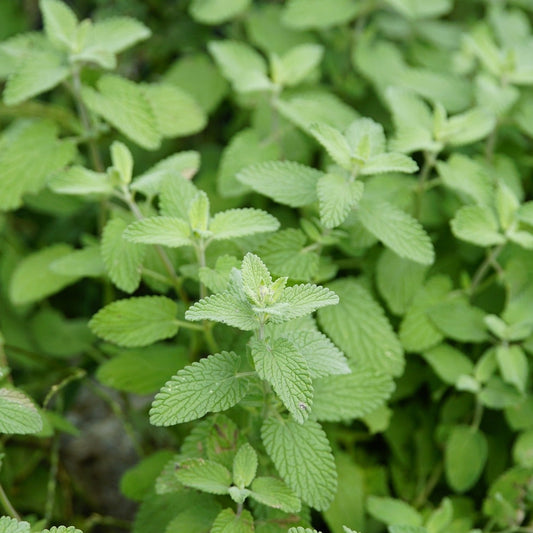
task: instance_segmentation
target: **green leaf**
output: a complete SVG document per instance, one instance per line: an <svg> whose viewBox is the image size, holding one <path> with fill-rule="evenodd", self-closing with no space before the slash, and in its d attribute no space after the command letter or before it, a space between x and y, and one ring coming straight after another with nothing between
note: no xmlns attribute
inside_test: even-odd
<svg viewBox="0 0 533 533"><path fill-rule="evenodd" d="M127 226L126 222L119 218L115 218L108 221L103 231L101 245L101 254L107 273L114 284L123 291L131 294L137 289L141 281L142 265L146 252L146 247L135 243L129 242L124 239L124 232Z"/></svg>
<svg viewBox="0 0 533 533"><path fill-rule="evenodd" d="M2 516L0 519L0 533L30 533L30 523L25 521L18 521L17 519L6 516Z"/></svg>
<svg viewBox="0 0 533 533"><path fill-rule="evenodd" d="M197 493L200 497L202 501L196 501L194 505L190 505L176 515L169 523L163 533L180 533L185 530L191 532L205 533L209 531L215 519L220 511L221 507L213 498L206 495ZM205 498L209 498L208 502Z"/></svg>
<svg viewBox="0 0 533 533"><path fill-rule="evenodd" d="M192 0L189 9L189 13L194 20L203 24L216 25L226 22L238 16L248 9L251 0L230 0L222 3L215 0Z"/></svg>
<svg viewBox="0 0 533 533"><path fill-rule="evenodd" d="M505 238L499 231L498 222L495 215L488 206L464 206L459 209L451 221L451 228L454 235L459 239L481 246L489 246L501 244L505 243Z"/></svg>
<svg viewBox="0 0 533 533"><path fill-rule="evenodd" d="M319 203L320 219L325 228L333 228L344 222L352 209L357 205L363 194L364 186L362 182L351 182L341 175L328 173L323 176L318 180L317 187L317 194Z"/></svg>
<svg viewBox="0 0 533 533"><path fill-rule="evenodd" d="M188 210L187 219L192 230L193 234L204 235L208 229L210 218L210 202L207 194L203 191L198 191L197 193L191 201Z"/></svg>
<svg viewBox="0 0 533 533"><path fill-rule="evenodd" d="M207 121L207 117L202 109L193 97L186 92L176 86L165 84L146 84L142 86L143 93L150 104L157 124L158 131L165 137L174 137L191 135L200 132L206 125Z"/></svg>
<svg viewBox="0 0 533 533"><path fill-rule="evenodd" d="M263 57L247 44L235 41L225 40L227 41L211 41L208 45L209 51L214 58L224 76L230 81L237 92L262 91L271 89L271 83L267 75L267 66Z"/></svg>
<svg viewBox="0 0 533 533"><path fill-rule="evenodd" d="M496 355L500 371L504 381L513 385L522 393L525 393L529 370L528 360L524 352L520 346L516 345L501 345L496 348Z"/></svg>
<svg viewBox="0 0 533 533"><path fill-rule="evenodd" d="M140 22L130 17L112 17L93 23L90 27L87 33L87 38L84 52L85 50L103 50L108 53L117 54L139 42L148 38L151 34L150 29Z"/></svg>
<svg viewBox="0 0 533 533"><path fill-rule="evenodd" d="M238 403L247 392L248 382L244 376L238 375L242 360L233 352L222 352L203 359L184 368L171 378L156 396L150 411L150 420L152 424L160 426L167 426L198 419L210 412L218 412L226 410Z"/></svg>
<svg viewBox="0 0 533 533"><path fill-rule="evenodd" d="M121 352L99 366L96 375L97 379L106 386L122 391L141 395L152 394L158 391L175 372L188 364L187 354L182 348L163 344L156 344L145 348Z"/></svg>
<svg viewBox="0 0 533 533"><path fill-rule="evenodd" d="M406 525L416 527L422 525L422 517L418 511L405 502L398 499L387 497L381 497L370 495L367 500L367 509L370 515L380 521L388 525Z"/></svg>
<svg viewBox="0 0 533 533"><path fill-rule="evenodd" d="M529 430L519 434L513 446L513 459L516 464L529 468L533 467L533 431Z"/></svg>
<svg viewBox="0 0 533 533"><path fill-rule="evenodd" d="M458 425L453 427L446 444L444 461L445 465L445 471L447 482L454 491L462 493L473 487L481 475L483 471L487 458L488 450L487 440L482 432L474 428L462 425Z"/></svg>
<svg viewBox="0 0 533 533"><path fill-rule="evenodd" d="M253 447L248 443L244 443L239 449L234 457L233 466L233 482L237 487L242 488L249 486L255 478L257 470L258 462L257 454Z"/></svg>
<svg viewBox="0 0 533 533"><path fill-rule="evenodd" d="M443 343L436 346L427 351L423 352L421 355L432 368L437 375L446 383L452 385L456 385L461 375L472 375L474 368L472 361L463 353L457 349L447 344Z"/></svg>
<svg viewBox="0 0 533 533"><path fill-rule="evenodd" d="M488 109L479 107L470 110L464 113L452 117L445 121L444 125L440 128L436 128L436 138L449 145L456 146L473 143L486 137L494 128L496 124L496 118Z"/></svg>
<svg viewBox="0 0 533 533"><path fill-rule="evenodd" d="M29 304L43 299L58 292L67 286L78 280L77 276L56 274L50 267L55 261L71 253L71 248L65 244L56 244L29 255L19 262L11 278L9 286L9 296L11 301L16 305Z"/></svg>
<svg viewBox="0 0 533 533"><path fill-rule="evenodd" d="M310 74L312 70L318 66L322 59L324 52L323 46L316 44L302 44L292 48L282 56L275 61L272 63L275 68L273 77L276 82L283 86L293 86L302 82Z"/></svg>
<svg viewBox="0 0 533 533"><path fill-rule="evenodd" d="M369 175L393 172L413 173L418 170L418 166L414 160L404 154L398 153L382 153L370 158L365 162L363 167L360 172L363 175Z"/></svg>
<svg viewBox="0 0 533 533"><path fill-rule="evenodd" d="M133 170L133 158L131 153L126 145L119 141L114 141L111 146L110 150L111 154L111 159L113 166L119 174L121 183L126 185L131 182Z"/></svg>
<svg viewBox="0 0 533 533"><path fill-rule="evenodd" d="M404 365L403 350L395 334L382 309L366 290L353 279L348 278L332 282L329 286L339 294L340 300L339 305L318 311L319 321L325 331L339 347L343 350L347 357L364 367L396 376L401 375Z"/></svg>
<svg viewBox="0 0 533 533"><path fill-rule="evenodd" d="M255 367L259 376L270 383L278 396L296 421L303 424L309 415L313 401L313 388L308 366L306 360L288 339L279 338L272 341L252 341L251 349Z"/></svg>
<svg viewBox="0 0 533 533"><path fill-rule="evenodd" d="M159 216L146 218L134 222L127 226L123 233L123 238L127 241L134 243L157 244L172 247L192 246L191 229L188 223L184 219L168 216Z"/></svg>
<svg viewBox="0 0 533 533"><path fill-rule="evenodd" d="M228 508L221 511L215 520L209 533L254 533L254 522L253 517L250 512L245 509L238 515L235 514L233 510Z"/></svg>
<svg viewBox="0 0 533 533"><path fill-rule="evenodd" d="M279 203L293 207L301 207L317 201L316 186L318 181L322 174L320 171L291 161L270 161L249 165L237 173L237 180L249 186L254 190L274 200Z"/></svg>
<svg viewBox="0 0 533 533"><path fill-rule="evenodd" d="M312 420L307 420L304 425L296 423L293 419L285 420L278 418L267 418L263 424L261 432L263 442L268 453L282 478L287 484L304 502L318 510L326 509L332 501L335 494L337 477L334 460L327 436L320 425Z"/></svg>
<svg viewBox="0 0 533 533"><path fill-rule="evenodd" d="M209 226L209 230L213 233L212 240L222 240L251 235L257 233L271 232L279 229L279 223L277 219L265 211L259 209L249 208L242 208L240 209L230 209L214 215Z"/></svg>
<svg viewBox="0 0 533 533"><path fill-rule="evenodd" d="M279 304L287 304L287 308L283 313L282 320L288 320L301 317L311 313L318 309L329 306L338 304L339 298L336 293L327 288L311 284L300 284L285 288L282 294L278 301Z"/></svg>
<svg viewBox="0 0 533 533"><path fill-rule="evenodd" d="M231 326L247 331L253 330L259 328L259 322L249 302L244 300L239 296L229 291L228 291L204 298L191 306L185 313L185 318L192 321L209 320L225 323Z"/></svg>
<svg viewBox="0 0 533 533"><path fill-rule="evenodd" d="M72 48L76 40L78 21L76 16L72 10L64 2L57 0L41 0L39 4L40 10L42 14L44 30L47 37L50 41L68 50Z"/></svg>
<svg viewBox="0 0 533 533"><path fill-rule="evenodd" d="M413 19L435 18L447 14L452 8L452 2L449 0L433 0L429 2L422 0L387 0L387 3L400 12L404 16Z"/></svg>
<svg viewBox="0 0 533 533"><path fill-rule="evenodd" d="M63 276L76 276L83 277L85 276L98 278L104 274L104 264L100 252L100 247L96 244L85 247L80 250L75 250L51 263L50 268L52 271Z"/></svg>
<svg viewBox="0 0 533 533"><path fill-rule="evenodd" d="M0 390L0 432L7 434L30 434L40 432L43 426L43 421L39 412L30 398L20 391L3 387Z"/></svg>
<svg viewBox="0 0 533 533"><path fill-rule="evenodd" d="M115 75L108 74L101 77L97 83L98 92L88 87L83 87L82 94L84 102L90 110L103 118L122 133L143 148L150 150L156 149L160 146L161 138L158 122L153 109L145 93L144 88L130 81Z"/></svg>
<svg viewBox="0 0 533 533"><path fill-rule="evenodd" d="M62 141L57 139L58 128L50 122L43 121L16 123L4 132L1 143L0 160L0 188L3 192L0 196L0 210L9 210L18 208L22 203L22 196L27 193L36 193L44 187L48 177L61 169L73 159L75 152L75 145L68 141ZM32 157L28 159L27 154L28 145L32 147Z"/></svg>
<svg viewBox="0 0 533 533"><path fill-rule="evenodd" d="M26 56L16 71L8 79L3 95L4 103L9 106L17 105L33 97L51 89L69 76L69 70L62 56L53 51L43 50L35 50Z"/></svg>
<svg viewBox="0 0 533 533"><path fill-rule="evenodd" d="M262 504L289 513L296 513L300 511L301 507L300 499L279 479L271 477L258 477L253 482L251 486L251 492L250 497Z"/></svg>
<svg viewBox="0 0 533 533"><path fill-rule="evenodd" d="M435 255L431 239L417 220L410 215L388 202L382 202L363 198L359 204L358 213L361 222L365 228L399 256L427 266L433 263Z"/></svg>
<svg viewBox="0 0 533 533"><path fill-rule="evenodd" d="M331 0L326 4L319 0L289 0L284 7L284 11L282 17L282 22L291 28L302 29L326 28L348 22L356 15L359 10L358 2L353 0Z"/></svg>
<svg viewBox="0 0 533 533"><path fill-rule="evenodd" d="M108 196L113 193L113 187L107 174L93 171L81 166L73 166L54 176L48 183L48 187L56 193L82 196L90 194L100 194Z"/></svg>
<svg viewBox="0 0 533 533"><path fill-rule="evenodd" d="M45 529L40 533L83 533L81 530L73 526L53 526L49 529Z"/></svg>
<svg viewBox="0 0 533 533"><path fill-rule="evenodd" d="M328 376L314 380L313 385L315 389L312 413L318 421L340 421L360 418L373 411L384 404L385 400L389 398L394 389L394 384L390 374L377 372L373 370L363 368L354 364L351 374Z"/></svg>
<svg viewBox="0 0 533 533"><path fill-rule="evenodd" d="M317 140L326 150L333 160L344 169L351 171L353 166L351 155L351 149L342 133L335 128L324 123L315 123L310 126L310 131Z"/></svg>
<svg viewBox="0 0 533 533"><path fill-rule="evenodd" d="M98 336L110 342L127 347L133 347L146 346L156 341L172 337L178 332L178 326L176 322L177 306L175 302L163 296L146 296L125 299L116 301L103 308L94 315L89 323L91 330Z"/></svg>
<svg viewBox="0 0 533 533"><path fill-rule="evenodd" d="M227 494L231 483L231 474L224 466L216 462L200 458L196 459L187 459L176 466L176 476L178 480L186 486L191 487L206 492L214 494Z"/></svg>

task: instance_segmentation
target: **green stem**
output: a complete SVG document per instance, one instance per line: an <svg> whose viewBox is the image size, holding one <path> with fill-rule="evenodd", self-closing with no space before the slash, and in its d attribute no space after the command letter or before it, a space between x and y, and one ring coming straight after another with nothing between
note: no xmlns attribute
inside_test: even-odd
<svg viewBox="0 0 533 533"><path fill-rule="evenodd" d="M471 427L473 431L477 431L478 430L481 423L482 418L484 410L484 406L482 405L480 401L476 401L475 409L473 419L471 425Z"/></svg>
<svg viewBox="0 0 533 533"><path fill-rule="evenodd" d="M174 323L183 328L193 330L200 331L204 331L204 327L200 325L191 323L189 322L178 319L174 319Z"/></svg>
<svg viewBox="0 0 533 533"><path fill-rule="evenodd" d="M505 244L505 243L499 245L492 249L483 262L479 267L474 275L470 286L468 292L471 297L476 291L478 287L483 280L491 265L494 265Z"/></svg>
<svg viewBox="0 0 533 533"><path fill-rule="evenodd" d="M73 373L65 378L60 382L53 385L50 389L43 402L43 409L46 408L53 397L55 395L67 385L72 382L76 380L81 379L86 376L86 371L78 367Z"/></svg>
<svg viewBox="0 0 533 533"><path fill-rule="evenodd" d="M44 519L46 524L49 524L52 518L55 501L55 498L57 486L57 477L59 461L59 436L53 436L50 456L50 469L47 487L47 496L44 514Z"/></svg>
<svg viewBox="0 0 533 533"><path fill-rule="evenodd" d="M422 507L427 501L429 497L435 488L438 482L442 475L443 471L443 463L439 462L435 467L431 473L426 484L423 489L419 494L415 501L413 502L413 506L418 509Z"/></svg>
<svg viewBox="0 0 533 533"><path fill-rule="evenodd" d="M11 503L1 484L0 485L0 502L6 513L13 518L20 520L21 518Z"/></svg>
<svg viewBox="0 0 533 533"><path fill-rule="evenodd" d="M416 189L415 206L415 218L420 218L422 207L422 201L423 197L426 187L426 183L429 177L429 175L435 164L437 156L437 154L433 152L424 151L424 164L419 177L418 184Z"/></svg>

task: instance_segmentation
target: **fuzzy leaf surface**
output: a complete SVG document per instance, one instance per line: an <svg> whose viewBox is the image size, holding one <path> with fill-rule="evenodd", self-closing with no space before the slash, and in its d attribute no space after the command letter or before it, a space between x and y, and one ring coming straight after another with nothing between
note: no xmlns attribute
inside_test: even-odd
<svg viewBox="0 0 533 533"><path fill-rule="evenodd" d="M240 209L230 209L214 215L209 226L209 230L213 233L212 240L222 240L260 233L276 231L279 227L279 223L277 219L263 210L251 208L242 208Z"/></svg>
<svg viewBox="0 0 533 533"><path fill-rule="evenodd" d="M159 216L146 218L134 222L127 227L123 234L124 239L133 243L156 244L172 247L192 246L191 234L191 230L188 223L184 219L167 216Z"/></svg>
<svg viewBox="0 0 533 533"><path fill-rule="evenodd" d="M43 422L40 414L34 404L27 395L20 391L3 387L0 390L0 432L6 434L29 434L39 432L43 426Z"/></svg>
<svg viewBox="0 0 533 533"><path fill-rule="evenodd" d="M317 194L319 203L320 219L325 228L333 228L344 222L351 210L357 205L363 194L364 186L362 182L350 182L343 176L336 174L326 174L320 178L317 184Z"/></svg>
<svg viewBox="0 0 533 533"><path fill-rule="evenodd" d="M200 458L190 459L181 462L176 468L176 476L178 480L186 486L191 487L204 492L215 494L227 494L229 488L231 484L231 473L222 465L214 461L207 460Z"/></svg>
<svg viewBox="0 0 533 533"><path fill-rule="evenodd" d="M300 511L301 505L301 501L286 484L277 478L269 477L258 477L253 482L251 486L251 492L250 497L262 504L281 510L285 512L292 513Z"/></svg>
<svg viewBox="0 0 533 533"><path fill-rule="evenodd" d="M254 521L253 517L249 511L245 509L237 516L232 509L228 508L220 512L213 523L210 533L254 533Z"/></svg>

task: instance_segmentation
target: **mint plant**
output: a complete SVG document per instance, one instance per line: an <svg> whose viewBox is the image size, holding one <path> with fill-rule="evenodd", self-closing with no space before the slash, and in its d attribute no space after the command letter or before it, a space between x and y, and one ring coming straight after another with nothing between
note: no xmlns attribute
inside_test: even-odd
<svg viewBox="0 0 533 533"><path fill-rule="evenodd" d="M532 7L527 1L383 0L290 0L286 3L201 0L179 3L40 0L34 23L25 3L0 3L0 77L3 85L0 109L0 454L0 530L7 533L108 531L218 533L425 533L528 532L532 523L533 429L530 366L533 344L532 283L533 220L530 149L532 134ZM105 488L115 486L114 501L99 501L110 493L86 475L105 456ZM91 468L72 468L76 435L90 452ZM87 420L105 416L112 437L87 432ZM133 465L116 434L121 434L137 460ZM126 498L137 507L128 513Z"/></svg>

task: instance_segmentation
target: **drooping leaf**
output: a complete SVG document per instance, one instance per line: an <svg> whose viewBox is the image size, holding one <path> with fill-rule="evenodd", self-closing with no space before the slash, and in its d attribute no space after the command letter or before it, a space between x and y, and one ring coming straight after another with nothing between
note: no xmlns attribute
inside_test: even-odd
<svg viewBox="0 0 533 533"><path fill-rule="evenodd" d="M481 246L489 246L501 244L505 242L505 238L499 231L498 222L494 214L489 207L475 205L477 206L465 206L459 209L454 217L451 221L451 228L455 236L462 240Z"/></svg>
<svg viewBox="0 0 533 533"><path fill-rule="evenodd" d="M263 442L267 452L272 459L280 475L290 488L306 503L319 510L327 508L333 499L336 488L336 472L334 460L326 434L318 423L312 420L307 420L303 425L296 422L292 419L267 418L263 424L261 432Z"/></svg>
<svg viewBox="0 0 533 533"><path fill-rule="evenodd" d="M388 525L404 525L416 527L422 525L422 517L418 511L405 502L398 499L387 497L382 497L370 495L367 500L367 510L373 517Z"/></svg>
<svg viewBox="0 0 533 533"><path fill-rule="evenodd" d="M178 326L176 322L177 304L168 298L161 296L146 296L117 300L103 308L94 315L89 323L91 330L98 336L110 342L127 347L135 347L146 346L156 341L175 336L178 330Z"/></svg>
<svg viewBox="0 0 533 533"><path fill-rule="evenodd" d="M208 412L219 412L228 409L240 401L246 393L249 384L246 377L238 375L242 360L233 352L221 352L220 354L212 355L182 369L171 379L167 383L156 396L150 411L150 420L153 425L168 426L200 418Z"/></svg>
<svg viewBox="0 0 533 533"><path fill-rule="evenodd" d="M216 462L200 458L196 459L188 459L180 463L176 467L176 476L180 482L187 486L206 492L214 494L227 494L231 483L231 474L224 466Z"/></svg>

